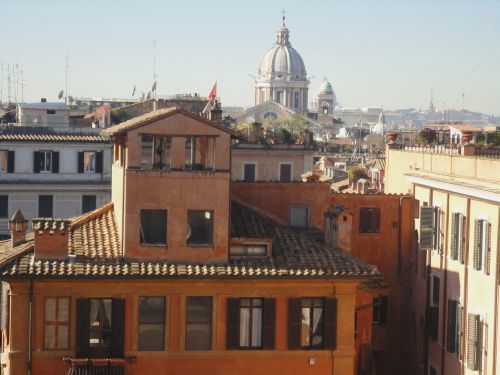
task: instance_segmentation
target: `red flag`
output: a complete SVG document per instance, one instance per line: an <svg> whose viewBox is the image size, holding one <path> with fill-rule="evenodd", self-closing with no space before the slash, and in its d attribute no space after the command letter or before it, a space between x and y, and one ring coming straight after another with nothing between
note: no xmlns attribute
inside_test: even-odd
<svg viewBox="0 0 500 375"><path fill-rule="evenodd" d="M216 97L217 93L217 81L216 81L213 87L208 96L210 100L211 100Z"/></svg>

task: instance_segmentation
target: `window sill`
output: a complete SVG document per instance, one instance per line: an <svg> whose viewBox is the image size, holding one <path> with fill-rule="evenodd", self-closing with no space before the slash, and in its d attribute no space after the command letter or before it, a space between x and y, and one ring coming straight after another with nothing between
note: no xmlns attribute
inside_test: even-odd
<svg viewBox="0 0 500 375"><path fill-rule="evenodd" d="M166 244L154 244L144 243L140 243L140 246L145 247L157 248L161 248L168 249L168 245Z"/></svg>
<svg viewBox="0 0 500 375"><path fill-rule="evenodd" d="M188 247L199 248L208 248L212 250L213 250L214 247L213 244L187 244Z"/></svg>

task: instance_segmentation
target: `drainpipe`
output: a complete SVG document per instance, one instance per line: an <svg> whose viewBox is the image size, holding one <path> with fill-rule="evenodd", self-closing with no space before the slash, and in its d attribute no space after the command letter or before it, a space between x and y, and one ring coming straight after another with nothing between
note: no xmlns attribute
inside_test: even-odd
<svg viewBox="0 0 500 375"><path fill-rule="evenodd" d="M28 375L32 375L32 323L33 301L33 279L30 279L29 305L29 311L28 332Z"/></svg>

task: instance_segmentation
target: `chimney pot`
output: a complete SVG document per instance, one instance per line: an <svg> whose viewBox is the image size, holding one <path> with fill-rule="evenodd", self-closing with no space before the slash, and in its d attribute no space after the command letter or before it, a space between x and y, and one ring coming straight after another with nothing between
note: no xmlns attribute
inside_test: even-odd
<svg viewBox="0 0 500 375"><path fill-rule="evenodd" d="M18 209L13 216L9 221L9 229L11 233L11 239L13 248L14 247L25 242L26 240L26 234L28 225L28 221L24 217L21 211Z"/></svg>

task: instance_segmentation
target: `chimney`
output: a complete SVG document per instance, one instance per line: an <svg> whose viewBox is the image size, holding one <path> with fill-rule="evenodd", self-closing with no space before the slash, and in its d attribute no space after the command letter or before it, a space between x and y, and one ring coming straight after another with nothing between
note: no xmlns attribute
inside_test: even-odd
<svg viewBox="0 0 500 375"><path fill-rule="evenodd" d="M45 98L41 98L41 102L44 103L48 102L47 101L47 99Z"/></svg>
<svg viewBox="0 0 500 375"><path fill-rule="evenodd" d="M222 110L220 104L217 100L215 100L211 110L210 113L210 120L218 122L221 122L222 120Z"/></svg>
<svg viewBox="0 0 500 375"><path fill-rule="evenodd" d="M35 242L35 259L66 259L68 255L68 235L70 222L69 220L48 218L50 219L40 218L35 218L33 221L34 238Z"/></svg>
<svg viewBox="0 0 500 375"><path fill-rule="evenodd" d="M11 233L11 239L13 248L14 247L25 242L26 240L26 231L27 233L28 220L25 219L21 211L18 209L13 216L9 221L9 229Z"/></svg>

